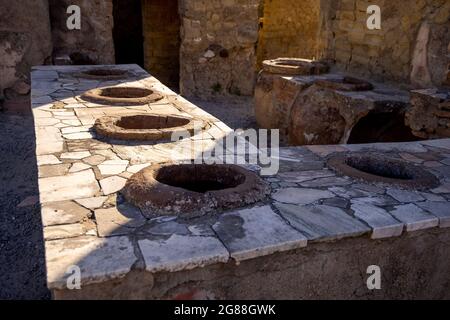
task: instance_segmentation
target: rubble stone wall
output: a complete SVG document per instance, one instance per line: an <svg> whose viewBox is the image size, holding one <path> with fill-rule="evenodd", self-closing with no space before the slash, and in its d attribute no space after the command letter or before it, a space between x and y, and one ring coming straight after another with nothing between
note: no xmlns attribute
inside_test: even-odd
<svg viewBox="0 0 450 320"><path fill-rule="evenodd" d="M49 5L47 0L26 1L18 1L0 0L0 92L4 89L12 86L19 80L25 80L29 79L30 66L42 64L51 56L52 48L50 28L50 22L48 10Z"/></svg>
<svg viewBox="0 0 450 320"><path fill-rule="evenodd" d="M167 85L174 86L178 86L179 76L179 56L180 34L180 22L178 12L178 0L142 0L144 39L144 52L145 68L162 82Z"/></svg>
<svg viewBox="0 0 450 320"><path fill-rule="evenodd" d="M180 2L181 28L180 71L180 91L184 96L212 97L216 95L252 95L255 81L256 59L255 45L258 39L258 14L259 0L185 0Z"/></svg>
<svg viewBox="0 0 450 320"><path fill-rule="evenodd" d="M80 290L53 290L53 298L58 299L177 299L189 300L212 299L446 299L450 298L448 270L450 260L449 235L444 228L418 232L392 240L374 242L366 238L348 239L333 243L318 243L299 250L271 255L242 262L237 266L233 261L225 265L218 264L188 271L165 273L151 273L140 270L134 270L123 279L85 286ZM381 290L367 290L367 269L371 263L378 265L382 271L382 279Z"/></svg>
<svg viewBox="0 0 450 320"><path fill-rule="evenodd" d="M320 0L264 0L263 26L260 32L258 46L258 64L260 65L263 60L284 57L313 58L318 57L318 40L320 13Z"/></svg>
<svg viewBox="0 0 450 320"><path fill-rule="evenodd" d="M334 1L322 0L322 21L321 40L326 48L325 52L328 57L336 59L337 64L341 69L354 73L378 79L401 81L407 83L411 81L416 87L428 87L442 84L447 63L445 56L450 38L450 2L446 0L414 0L396 1L380 0L376 1L358 0L340 0ZM369 16L366 11L370 4L378 4L381 8L381 30L369 30L366 25Z"/></svg>
<svg viewBox="0 0 450 320"><path fill-rule="evenodd" d="M50 12L52 24L52 30L54 49L55 55L68 55L76 53L87 59L92 63L103 64L112 64L115 62L114 51L114 44L112 32L113 26L113 4L112 0L50 0ZM78 5L81 9L81 30L68 30L66 23L69 16L66 9L71 5Z"/></svg>

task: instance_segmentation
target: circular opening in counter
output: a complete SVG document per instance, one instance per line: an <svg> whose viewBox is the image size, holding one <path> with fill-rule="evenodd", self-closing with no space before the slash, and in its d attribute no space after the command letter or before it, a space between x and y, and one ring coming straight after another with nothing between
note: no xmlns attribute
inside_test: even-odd
<svg viewBox="0 0 450 320"><path fill-rule="evenodd" d="M388 185L394 185L411 189L416 189L433 188L439 186L439 181L434 175L419 167L400 160L394 159L378 154L338 154L329 158L327 162L328 166L340 174L368 182L373 182L382 183Z"/></svg>
<svg viewBox="0 0 450 320"><path fill-rule="evenodd" d="M150 103L155 102L162 99L164 97L162 95L150 89L138 87L108 87L104 88L99 88L87 91L80 97L85 100L90 102L108 105L142 105Z"/></svg>
<svg viewBox="0 0 450 320"><path fill-rule="evenodd" d="M245 206L264 199L269 194L269 186L258 175L239 166L231 165L185 164L166 164L164 165L156 165L146 168L132 176L128 181L122 192L126 200L141 209L146 216L165 215L176 215L187 217L197 216Z"/></svg>
<svg viewBox="0 0 450 320"><path fill-rule="evenodd" d="M267 60L263 61L263 70L267 72L276 74L293 75L310 75L326 73L329 71L329 66L324 62L305 59L293 58L276 58L278 59Z"/></svg>
<svg viewBox="0 0 450 320"><path fill-rule="evenodd" d="M128 71L126 70L116 69L98 68L94 68L96 69L92 69L84 71L75 75L80 78L82 78L96 80L102 80L106 81L111 80L116 80L125 79L129 77Z"/></svg>
<svg viewBox="0 0 450 320"><path fill-rule="evenodd" d="M99 136L119 140L155 140L171 138L172 134L179 131L187 131L192 135L195 125L199 126L199 129L204 129L206 125L200 127L201 121L194 124L194 120L190 118L174 115L142 114L130 114L121 116L106 116L97 119L94 125L94 129Z"/></svg>

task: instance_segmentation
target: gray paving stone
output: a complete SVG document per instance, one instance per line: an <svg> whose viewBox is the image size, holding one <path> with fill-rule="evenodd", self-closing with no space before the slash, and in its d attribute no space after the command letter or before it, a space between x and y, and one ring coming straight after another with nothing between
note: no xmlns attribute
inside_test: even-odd
<svg viewBox="0 0 450 320"><path fill-rule="evenodd" d="M333 240L347 237L358 236L370 231L370 229L358 220L353 218L341 209L325 205L311 206L300 206L277 203L275 205L285 219L296 229L307 236L308 240Z"/></svg>
<svg viewBox="0 0 450 320"><path fill-rule="evenodd" d="M425 229L431 228L435 227L439 225L439 220L437 217L426 212L424 210L413 204L405 204L407 205L396 206L394 210L390 212L396 219L406 224L406 230L409 232Z"/></svg>
<svg viewBox="0 0 450 320"><path fill-rule="evenodd" d="M67 289L67 278L73 273L66 273L71 266L78 266L81 271L81 287L94 283L98 283L125 276L130 270L137 259L134 253L134 247L130 240L126 237L99 238L86 236L81 237L51 241L46 241L45 245L46 249L47 283L49 289Z"/></svg>
<svg viewBox="0 0 450 320"><path fill-rule="evenodd" d="M371 193L366 191L357 189L352 187L353 186L350 186L346 187L334 187L327 189L332 192L336 195L343 198L349 199L356 198L360 198L367 197L371 195Z"/></svg>
<svg viewBox="0 0 450 320"><path fill-rule="evenodd" d="M450 202L435 202L427 201L425 202L417 203L417 207L418 206L423 209L430 213L439 218L439 224L441 228L450 228Z"/></svg>
<svg viewBox="0 0 450 320"><path fill-rule="evenodd" d="M432 193L424 192L420 192L421 196L425 198L425 199L429 201L440 202L445 201L447 200L443 197Z"/></svg>
<svg viewBox="0 0 450 320"><path fill-rule="evenodd" d="M188 226L188 229L192 235L199 236L215 236L215 233L210 225L206 223L195 223Z"/></svg>
<svg viewBox="0 0 450 320"><path fill-rule="evenodd" d="M402 203L406 203L417 202L425 200L425 199L421 194L417 192L404 190L388 188L386 192L389 195L393 198Z"/></svg>
<svg viewBox="0 0 450 320"><path fill-rule="evenodd" d="M332 199L328 199L324 200L322 204L334 207L345 209L349 206L350 202L346 199L338 198L330 198Z"/></svg>
<svg viewBox="0 0 450 320"><path fill-rule="evenodd" d="M325 157L333 153L342 152L346 152L350 150L346 147L348 146L330 145L319 145L315 146L307 146L308 149L315 154L319 155L317 156Z"/></svg>
<svg viewBox="0 0 450 320"><path fill-rule="evenodd" d="M211 264L220 263L226 263L229 259L229 253L220 241L216 237L189 236L173 235L166 240L151 240L147 239L138 241L140 249L142 253L145 262L146 270L150 272L173 272L192 269L206 266Z"/></svg>
<svg viewBox="0 0 450 320"><path fill-rule="evenodd" d="M301 171L287 172L281 173L277 176L282 180L288 182L300 183L303 182L313 180L319 178L321 178L332 177L336 175L331 171L329 170L316 170L312 171Z"/></svg>
<svg viewBox="0 0 450 320"><path fill-rule="evenodd" d="M95 217L97 224L98 232L101 237L108 237L120 235L126 235L134 232L136 228L145 225L146 220L141 214L140 210L130 205L125 204L107 209L101 209L95 210Z"/></svg>
<svg viewBox="0 0 450 320"><path fill-rule="evenodd" d="M398 203L397 201L387 196L378 196L374 197L368 197L351 199L351 202L354 203L371 205L380 206L386 206L397 205Z"/></svg>
<svg viewBox="0 0 450 320"><path fill-rule="evenodd" d="M351 208L354 212L355 216L360 219L367 223L372 229L372 239L380 239L384 238L400 236L403 231L404 224L396 220L385 210L376 206L365 203L353 203Z"/></svg>
<svg viewBox="0 0 450 320"><path fill-rule="evenodd" d="M370 194L374 194L381 195L385 193L385 189L381 187L373 185L360 183L358 183L353 185L352 184L352 188L359 190L366 191L364 192L369 192Z"/></svg>
<svg viewBox="0 0 450 320"><path fill-rule="evenodd" d="M315 189L301 188L285 188L287 189L282 189L271 196L273 199L279 202L289 204L299 204L304 205L313 203L321 199L334 198L334 194L328 191L324 191Z"/></svg>
<svg viewBox="0 0 450 320"><path fill-rule="evenodd" d="M175 234L182 235L187 235L191 234L187 226L183 224L179 223L175 221L167 221L169 222L160 223L150 226L147 228L145 228L145 232L147 232L154 235L171 235Z"/></svg>
<svg viewBox="0 0 450 320"><path fill-rule="evenodd" d="M442 182L440 186L430 191L436 194L445 194L450 193L450 182L446 181L448 182Z"/></svg>
<svg viewBox="0 0 450 320"><path fill-rule="evenodd" d="M424 162L424 160L409 153L401 153L399 154L404 160L415 163L420 164Z"/></svg>
<svg viewBox="0 0 450 320"><path fill-rule="evenodd" d="M213 227L219 237L228 249L232 258L238 261L242 261L283 251L291 250L307 246L307 238L287 224L280 216L273 212L270 206L264 206L232 212L221 215L218 221Z"/></svg>
<svg viewBox="0 0 450 320"><path fill-rule="evenodd" d="M351 184L353 183L349 180L345 178L337 177L331 177L327 178L323 178L317 179L310 181L304 182L300 184L302 187L313 188L320 187L341 186L346 186Z"/></svg>
<svg viewBox="0 0 450 320"><path fill-rule="evenodd" d="M360 144L346 145L346 148L354 152L372 151L385 152L391 152L395 150L400 152L413 153L423 153L427 152L427 149L423 147L420 143L416 142L403 142L401 143L380 143L364 144Z"/></svg>
<svg viewBox="0 0 450 320"><path fill-rule="evenodd" d="M436 148L450 149L450 139L437 139L439 140L434 140L422 141L421 144L427 146L438 147Z"/></svg>

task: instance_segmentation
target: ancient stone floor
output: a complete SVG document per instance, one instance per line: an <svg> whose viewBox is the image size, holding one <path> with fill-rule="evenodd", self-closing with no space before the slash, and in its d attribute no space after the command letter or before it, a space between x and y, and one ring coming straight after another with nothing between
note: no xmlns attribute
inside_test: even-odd
<svg viewBox="0 0 450 320"><path fill-rule="evenodd" d="M369 237L375 240L397 237L404 233L433 228L450 228L450 139L405 143L340 146L319 146L282 148L279 158L280 170L277 175L265 178L271 185L273 194L265 201L240 209L193 219L171 216L145 218L138 209L126 203L118 193L132 174L151 164L173 160L184 161L185 157L172 151L182 144L194 145L204 150L212 147L231 130L225 124L166 88L156 80L137 67L127 66L136 76L131 80L104 83L76 79L71 76L75 69L68 67L38 67L32 74L32 105L36 128L38 179L46 252L48 288L56 290L65 288L68 267L75 264L81 267L83 285L99 283L126 276L133 269L152 273L181 271L230 261L239 262L280 252L302 248L318 242L330 242L351 237ZM116 113L127 114L136 112L186 115L206 121L211 125L205 136L192 138L182 142L147 145L101 140L91 129L97 117ZM394 187L366 183L347 177L340 177L325 165L326 157L335 152L363 152L371 151L407 161L436 175L441 183L438 187L420 191L409 191ZM155 89L166 94L164 100L149 105L113 107L89 103L79 99L79 94L93 87L108 85L131 85Z"/></svg>

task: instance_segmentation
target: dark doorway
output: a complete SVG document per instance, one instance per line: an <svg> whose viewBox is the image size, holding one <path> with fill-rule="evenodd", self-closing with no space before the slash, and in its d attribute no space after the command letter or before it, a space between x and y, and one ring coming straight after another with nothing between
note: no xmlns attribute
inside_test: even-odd
<svg viewBox="0 0 450 320"><path fill-rule="evenodd" d="M113 35L115 48L116 64L137 64L143 67L144 65L143 35L142 20L142 11L141 0L113 0L113 12L114 22Z"/></svg>
<svg viewBox="0 0 450 320"><path fill-rule="evenodd" d="M390 142L401 142L416 141L420 139L413 135L410 128L405 125L404 114L402 113L370 113L359 121L355 126L352 131L347 144L362 144L367 143Z"/></svg>
<svg viewBox="0 0 450 320"><path fill-rule="evenodd" d="M149 73L157 78L164 84L176 91L178 91L180 67L179 63L180 57L180 29L181 23L178 10L178 0L142 0L143 10L144 48L145 64L145 68Z"/></svg>

